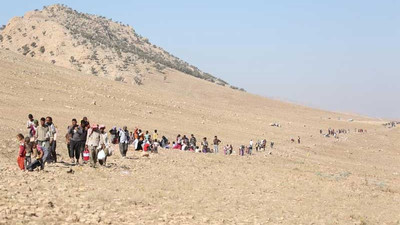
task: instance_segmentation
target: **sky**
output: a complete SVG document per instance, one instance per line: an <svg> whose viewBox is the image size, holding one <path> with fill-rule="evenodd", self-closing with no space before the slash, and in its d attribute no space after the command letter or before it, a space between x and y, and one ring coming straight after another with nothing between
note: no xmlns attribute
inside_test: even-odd
<svg viewBox="0 0 400 225"><path fill-rule="evenodd" d="M30 1L24 0L3 1L0 10L0 24L6 24L9 19L15 16L21 16L26 12L56 3L62 3L79 11L104 16L130 25L141 35L148 38L153 43L195 66L251 93L322 109L340 112L361 114L379 118L400 119L400 62L400 1L392 0L341 0L329 1L305 0L301 1L235 0L205 0L199 1L175 0L164 1L160 0L132 1L112 0L59 1L41 0Z"/></svg>

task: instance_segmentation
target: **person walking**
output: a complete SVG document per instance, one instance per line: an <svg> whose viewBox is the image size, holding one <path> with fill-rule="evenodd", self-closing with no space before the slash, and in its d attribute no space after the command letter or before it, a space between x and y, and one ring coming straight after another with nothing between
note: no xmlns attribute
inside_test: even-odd
<svg viewBox="0 0 400 225"><path fill-rule="evenodd" d="M25 139L24 137L21 133L17 135L17 139L19 142L19 149L17 161L18 165L20 169L21 170L25 170L25 166L24 161L25 163L26 150Z"/></svg>
<svg viewBox="0 0 400 225"><path fill-rule="evenodd" d="M158 131L156 130L154 130L154 133L152 138L153 142L158 142Z"/></svg>
<svg viewBox="0 0 400 225"><path fill-rule="evenodd" d="M129 131L127 130L127 126L124 126L122 130L119 131L119 147L121 155L124 159L126 157L127 149L128 151L129 135Z"/></svg>
<svg viewBox="0 0 400 225"><path fill-rule="evenodd" d="M34 135L34 119L32 114L29 114L28 117L28 119L26 127L28 131L29 137L30 138L32 138Z"/></svg>
<svg viewBox="0 0 400 225"><path fill-rule="evenodd" d="M91 167L95 168L97 163L98 147L103 145L104 143L103 137L100 132L97 124L93 124L91 127L91 128L87 135L86 143L85 143L90 152L90 167Z"/></svg>
<svg viewBox="0 0 400 225"><path fill-rule="evenodd" d="M189 142L190 144L190 146L192 149L196 149L197 148L196 143L197 141L194 135L195 134L191 134L191 137Z"/></svg>
<svg viewBox="0 0 400 225"><path fill-rule="evenodd" d="M215 136L213 141L214 149L214 153L217 154L218 154L219 148L218 150L219 144L222 142L216 137L218 136Z"/></svg>
<svg viewBox="0 0 400 225"><path fill-rule="evenodd" d="M46 116L46 124L49 128L50 140L49 159L47 159L51 162L57 162L56 145L57 131L54 124L52 120L52 117L48 116L47 118Z"/></svg>
<svg viewBox="0 0 400 225"><path fill-rule="evenodd" d="M248 150L248 154L251 155L252 155L253 143L254 145L253 140L250 140Z"/></svg>
<svg viewBox="0 0 400 225"><path fill-rule="evenodd" d="M71 163L75 163L75 159L76 159L78 164L79 164L80 153L80 149L79 144L80 144L81 136L83 132L82 128L79 125L78 127L77 121L76 119L72 119L72 123L71 126L68 127L67 137L68 145L67 145L70 161L71 159Z"/></svg>
<svg viewBox="0 0 400 225"><path fill-rule="evenodd" d="M201 143L203 151L203 153L207 153L208 151L208 142L206 137L204 137L202 142Z"/></svg>
<svg viewBox="0 0 400 225"><path fill-rule="evenodd" d="M80 140L78 145L79 151L78 149L81 159L82 157L83 164L84 164L88 163L84 160L83 153L85 151L87 136L90 126L88 121L87 120L87 119L85 116L83 120L82 121L81 119L81 123L80 127L82 131L82 133L80 135ZM85 121L84 119L86 118L86 119Z"/></svg>
<svg viewBox="0 0 400 225"><path fill-rule="evenodd" d="M112 153L109 137L108 139L107 131L106 133L105 129L106 129L105 125L100 125L99 128L101 136L102 134L103 143L102 145L98 147L98 149L103 150L105 155L104 159L99 160L99 164L103 166L106 166L107 157L111 155Z"/></svg>
<svg viewBox="0 0 400 225"><path fill-rule="evenodd" d="M49 128L46 124L46 119L42 117L40 120L40 124L38 128L37 129L36 136L37 144L41 146L41 148L43 151L42 163L42 167L44 167L45 162L47 161L50 153L49 151L50 149L50 132Z"/></svg>

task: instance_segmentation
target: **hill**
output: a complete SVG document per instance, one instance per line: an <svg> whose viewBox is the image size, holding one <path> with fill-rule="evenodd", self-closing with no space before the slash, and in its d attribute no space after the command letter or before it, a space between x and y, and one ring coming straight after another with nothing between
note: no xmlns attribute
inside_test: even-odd
<svg viewBox="0 0 400 225"><path fill-rule="evenodd" d="M395 224L399 224L398 206L400 202L399 129L382 126L385 121L358 115L330 112L268 99L215 84L202 71L197 72L203 77L188 76L188 72L149 57L156 55L167 61L194 71L194 67L188 65L146 42L144 38L134 34L132 28L92 15L82 14L61 5L54 5L39 11L29 12L22 18L13 18L1 33L3 38L0 50L0 175L0 224ZM199 141L203 136L212 139L216 134L222 141L221 146L232 144L236 153L229 156L221 154L205 154L163 149L147 158L130 148L125 159L117 151L108 160L109 167L94 168L70 165L64 136L72 118L80 119L86 115L92 123L106 124L107 128L127 125L131 132L136 126L149 131L156 129L173 141L177 134L195 135ZM51 115L58 130L57 147L59 163L47 165L44 171L28 173L19 171L16 161L18 146L15 136L19 133L26 134L25 123L30 112L36 118ZM275 143L274 147L250 156L238 156L238 147L264 138ZM117 45L123 37L128 38L127 45L133 46L129 52L121 52L122 59L133 58L135 63L128 61L126 71L119 68L124 62L118 59ZM347 130L336 138L324 136L329 128ZM95 38L106 32L110 30L109 37ZM292 143L291 139L301 137L301 143ZM82 27L89 26L87 37ZM142 76L130 73L137 69ZM92 66L99 76L93 76ZM107 39L107 44L96 39ZM143 80L135 81L136 75ZM100 68L105 65L107 73ZM158 64L166 67L157 69Z"/></svg>
<svg viewBox="0 0 400 225"><path fill-rule="evenodd" d="M44 10L37 10L26 13L23 17L13 17L0 33L0 46L23 55L61 66L97 76L106 77L120 81L138 84L142 84L148 74L155 74L167 78L170 71L177 71L224 86L228 85L225 81L208 74L176 57L159 47L150 43L148 39L137 34L131 26L116 22L101 16L92 15L78 12L64 5L58 4L42 8Z"/></svg>
<svg viewBox="0 0 400 225"><path fill-rule="evenodd" d="M0 177L0 212L0 224L58 224L62 221L77 224L129 224L133 223L150 224L211 224L312 224L334 223L339 224L396 224L400 219L397 208L400 201L400 174L398 146L399 129L386 129L379 121L359 116L335 113L279 102L218 86L175 71L166 82L156 74L150 74L151 83L132 89L132 85L92 76L26 57L7 50L0 50L0 124ZM68 158L64 136L66 127L72 118L88 116L91 122L104 123L107 127L127 125L130 130L137 126L150 131L157 129L172 140L178 134L195 134L198 139L204 136L211 138L216 134L223 141L222 145L233 144L236 152L239 145L248 143L250 139L265 139L276 142L271 155L266 152L257 152L250 157L198 154L173 150L163 150L147 159L140 157L140 153L129 150L127 159L122 159L118 153L109 158L109 168L92 169L86 166L78 167L63 163L48 165L43 172L23 173L17 169L16 158L18 146L14 136L20 132L24 133L25 120L28 113L33 113L36 118L51 115L59 131L58 146L59 160L67 162ZM320 129L330 128L350 129L351 133L339 135L339 139L325 137L319 134ZM302 137L302 144L292 144L290 138ZM368 129L367 133L354 133L355 128ZM271 127L269 123L280 123L281 127ZM176 88L185 84L189 89Z"/></svg>

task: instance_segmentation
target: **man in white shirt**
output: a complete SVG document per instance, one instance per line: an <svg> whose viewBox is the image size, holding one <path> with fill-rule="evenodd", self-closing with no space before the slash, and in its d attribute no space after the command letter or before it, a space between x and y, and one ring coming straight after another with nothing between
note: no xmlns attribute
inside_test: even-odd
<svg viewBox="0 0 400 225"><path fill-rule="evenodd" d="M32 114L29 114L28 117L29 121L28 119L26 127L28 131L28 133L30 138L34 137L33 136L32 130L34 126L34 119Z"/></svg>
<svg viewBox="0 0 400 225"><path fill-rule="evenodd" d="M253 140L250 140L249 147L249 155L252 155L253 144Z"/></svg>
<svg viewBox="0 0 400 225"><path fill-rule="evenodd" d="M55 134L57 133L54 123L53 125L52 117L48 116L47 118L46 116L46 124L49 128L50 138L50 152L49 150L50 156L49 161L52 162L57 162L56 145L56 139L57 135Z"/></svg>
<svg viewBox="0 0 400 225"><path fill-rule="evenodd" d="M123 129L118 132L119 138L119 144L120 152L123 158L125 158L128 149L129 139L129 131L128 131L126 126L124 126Z"/></svg>

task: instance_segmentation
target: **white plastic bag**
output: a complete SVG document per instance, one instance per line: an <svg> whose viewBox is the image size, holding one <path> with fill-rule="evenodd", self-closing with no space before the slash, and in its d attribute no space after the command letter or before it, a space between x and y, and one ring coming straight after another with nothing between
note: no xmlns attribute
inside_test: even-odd
<svg viewBox="0 0 400 225"><path fill-rule="evenodd" d="M98 156L98 160L102 160L105 159L106 156L104 150L100 150L102 151L99 151Z"/></svg>

